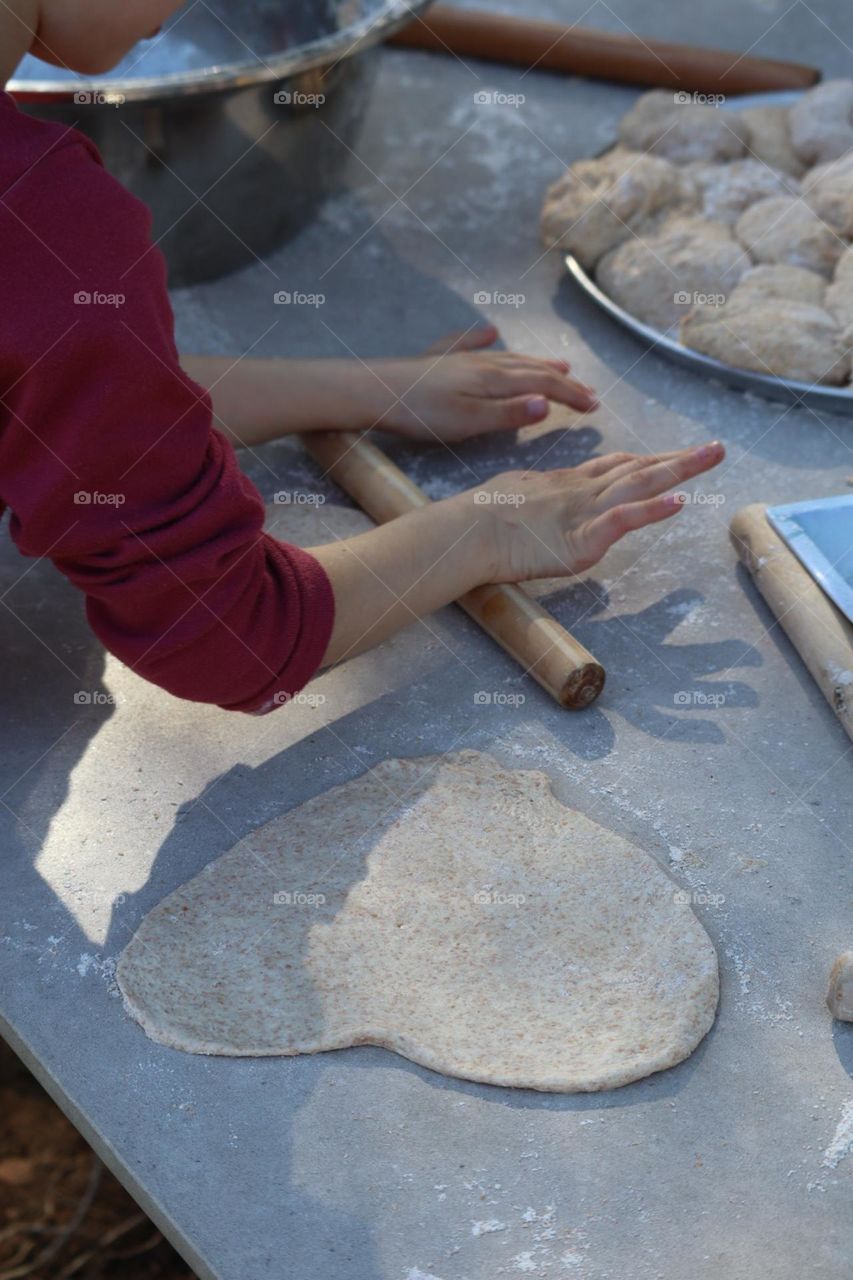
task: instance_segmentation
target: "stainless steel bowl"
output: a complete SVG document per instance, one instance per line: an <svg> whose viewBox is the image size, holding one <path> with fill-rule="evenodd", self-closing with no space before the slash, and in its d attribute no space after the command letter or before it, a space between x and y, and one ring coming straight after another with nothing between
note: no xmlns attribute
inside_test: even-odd
<svg viewBox="0 0 853 1280"><path fill-rule="evenodd" d="M109 75L83 78L26 56L7 88L28 112L72 124L96 141L109 171L153 209L154 235L168 259L171 283L180 284L221 275L264 255L303 226L325 198L340 187L350 148L356 137L377 63L370 49L428 5L425 0L231 0L191 0L175 13L157 37L141 42Z"/></svg>

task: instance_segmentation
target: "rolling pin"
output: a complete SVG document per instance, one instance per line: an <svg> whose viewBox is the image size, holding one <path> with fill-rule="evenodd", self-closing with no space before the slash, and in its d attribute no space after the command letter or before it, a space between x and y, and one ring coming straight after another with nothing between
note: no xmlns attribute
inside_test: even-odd
<svg viewBox="0 0 853 1280"><path fill-rule="evenodd" d="M615 33L478 10L464 10L436 3L426 13L390 36L387 43L557 71L649 87L659 87L728 95L808 88L820 79L819 70L801 64L744 56L722 50L646 39L627 33Z"/></svg>
<svg viewBox="0 0 853 1280"><path fill-rule="evenodd" d="M593 703L605 684L605 670L579 642L519 586L505 584L476 587L456 602L564 708L581 709ZM378 523L384 523L432 501L373 444L351 432L321 432L301 437L307 451L354 501Z"/></svg>
<svg viewBox="0 0 853 1280"><path fill-rule="evenodd" d="M749 571L762 595L791 641L849 736L853 739L853 627L827 596L767 521L764 504L754 504L739 511L731 521L730 535L741 560Z"/></svg>

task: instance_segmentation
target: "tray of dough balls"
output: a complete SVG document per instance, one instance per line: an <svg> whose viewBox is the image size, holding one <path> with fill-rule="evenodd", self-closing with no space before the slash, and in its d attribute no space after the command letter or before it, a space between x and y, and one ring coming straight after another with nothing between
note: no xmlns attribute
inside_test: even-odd
<svg viewBox="0 0 853 1280"><path fill-rule="evenodd" d="M745 96L715 105L684 93L656 89L643 95L620 123L617 144L599 156L577 161L547 190L540 229L546 245L564 250L568 272L600 307L664 356L730 385L765 396L850 413L853 403L853 80L834 80L805 92Z"/></svg>

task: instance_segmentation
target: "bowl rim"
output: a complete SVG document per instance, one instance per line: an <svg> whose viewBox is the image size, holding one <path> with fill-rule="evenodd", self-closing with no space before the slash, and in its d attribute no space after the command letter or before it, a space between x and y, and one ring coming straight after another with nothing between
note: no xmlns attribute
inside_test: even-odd
<svg viewBox="0 0 853 1280"><path fill-rule="evenodd" d="M112 73L64 80L11 77L5 90L18 102L24 104L74 104L77 93L96 94L114 100L114 104L219 92L275 82L316 67L332 65L378 43L419 15L433 0L382 0L377 12L367 14L338 31L276 54L271 54L262 61L227 63L193 70L123 79Z"/></svg>

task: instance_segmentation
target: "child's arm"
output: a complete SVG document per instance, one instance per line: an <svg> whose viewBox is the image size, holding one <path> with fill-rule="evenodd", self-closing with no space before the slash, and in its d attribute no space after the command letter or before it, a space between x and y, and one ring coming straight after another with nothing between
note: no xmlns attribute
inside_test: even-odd
<svg viewBox="0 0 853 1280"><path fill-rule="evenodd" d="M182 356L182 368L202 387L210 391L216 423L236 445L254 446L289 433L326 429L357 430L377 427L426 442L459 441L486 431L513 429L544 420L551 401L586 413L598 404L594 391L570 376L567 362L481 349L497 341L497 330L485 326L447 340L427 354L418 358L363 361L357 358L304 360Z"/></svg>
<svg viewBox="0 0 853 1280"><path fill-rule="evenodd" d="M725 456L722 444L714 443L657 457L615 454L593 459L575 468L548 472L507 472L474 489L422 508L357 537L313 549L332 582L336 603L335 623L323 663L325 667L375 645L400 628L446 604L480 584L576 574L594 565L623 534L670 517L680 509L683 499L666 491L716 465Z"/></svg>

